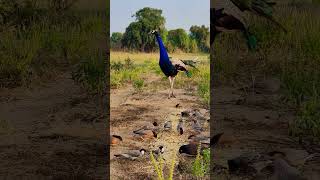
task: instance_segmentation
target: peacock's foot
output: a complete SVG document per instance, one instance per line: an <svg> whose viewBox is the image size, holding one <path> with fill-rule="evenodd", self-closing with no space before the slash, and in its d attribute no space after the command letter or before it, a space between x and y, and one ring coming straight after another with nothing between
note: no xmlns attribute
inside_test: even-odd
<svg viewBox="0 0 320 180"><path fill-rule="evenodd" d="M172 93L170 93L168 97L168 99L172 98L176 98L176 96Z"/></svg>

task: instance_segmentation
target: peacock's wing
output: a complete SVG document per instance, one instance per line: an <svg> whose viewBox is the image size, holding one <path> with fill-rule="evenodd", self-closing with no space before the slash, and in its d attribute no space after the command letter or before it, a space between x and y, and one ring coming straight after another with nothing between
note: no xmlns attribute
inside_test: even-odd
<svg viewBox="0 0 320 180"><path fill-rule="evenodd" d="M188 71L186 65L183 61L179 60L173 60L172 63L177 71L184 71L186 75L186 76L190 78L192 75L190 71Z"/></svg>
<svg viewBox="0 0 320 180"><path fill-rule="evenodd" d="M271 6L266 2L263 0L257 0L253 1L252 5L252 9L257 13L261 15L272 16L273 10L272 6Z"/></svg>
<svg viewBox="0 0 320 180"><path fill-rule="evenodd" d="M197 62L193 60L181 60L184 64L190 66L194 68L196 68L196 64Z"/></svg>
<svg viewBox="0 0 320 180"><path fill-rule="evenodd" d="M287 33L287 29L281 24L274 19L272 15L273 15L273 9L272 5L268 4L269 3L263 0L255 0L252 5L252 8L255 12L256 13L264 17L279 27L285 32Z"/></svg>
<svg viewBox="0 0 320 180"><path fill-rule="evenodd" d="M185 62L184 64L183 61L176 59L175 59L171 61L173 65L174 66L180 68L176 70L182 71L186 71L187 69Z"/></svg>
<svg viewBox="0 0 320 180"><path fill-rule="evenodd" d="M242 11L249 10L251 7L252 1L255 1L253 0L231 0L232 3L238 8Z"/></svg>

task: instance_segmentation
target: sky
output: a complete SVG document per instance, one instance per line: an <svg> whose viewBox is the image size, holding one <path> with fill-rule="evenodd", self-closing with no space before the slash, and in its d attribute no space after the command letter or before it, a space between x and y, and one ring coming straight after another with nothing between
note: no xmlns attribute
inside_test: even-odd
<svg viewBox="0 0 320 180"><path fill-rule="evenodd" d="M166 19L165 27L169 30L173 29L182 28L188 32L190 27L193 25L204 25L209 28L210 20L210 0L111 0L110 13L110 32L125 32L125 28L132 22L135 21L135 17L130 17L137 11L145 7L150 7L160 9L163 11L162 14Z"/></svg>

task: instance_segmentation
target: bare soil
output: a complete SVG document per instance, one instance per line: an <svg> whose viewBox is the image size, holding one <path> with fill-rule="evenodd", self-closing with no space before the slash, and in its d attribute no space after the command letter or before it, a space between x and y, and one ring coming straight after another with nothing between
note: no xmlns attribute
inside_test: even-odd
<svg viewBox="0 0 320 180"><path fill-rule="evenodd" d="M111 129L110 134L116 134L122 136L123 142L117 146L111 147L110 162L111 160L111 179L157 179L155 171L148 154L144 157L135 161L118 159L113 155L115 154L125 152L129 150L139 149L143 148L149 151L151 150L155 150L161 145L165 147L165 152L163 156L167 165L165 168L166 173L168 173L168 167L170 164L174 154L176 154L176 164L180 163L182 156L178 155L178 150L181 145L188 143L188 137L190 129L190 124L185 123L186 131L183 135L179 135L176 129L181 112L191 108L200 109L209 118L209 112L203 105L198 97L191 91L183 89L175 89L176 98L172 98L168 99L169 80L167 85L157 89L148 88L148 86L141 91L137 91L130 86L111 90L110 129ZM146 141L140 141L132 138L133 134L132 131L140 128L144 125L156 121L163 130L164 122L171 119L173 127L172 131L167 132L163 131L159 133L157 139ZM175 169L175 179L190 179L186 176L192 176ZM148 85L152 86L152 84L159 82L161 77L151 77L146 80ZM207 134L209 134L209 123L204 124ZM178 108L175 106L179 104Z"/></svg>
<svg viewBox="0 0 320 180"><path fill-rule="evenodd" d="M106 179L107 160L105 154L105 125L106 118L102 113L102 105L99 97L91 96L72 80L70 73L60 73L55 79L40 85L35 85L30 88L2 89L0 92L0 118L1 122L0 131L0 152L0 175L1 179Z"/></svg>
<svg viewBox="0 0 320 180"><path fill-rule="evenodd" d="M214 172L214 179L269 179L270 175L259 172L264 166L257 168L257 164L253 165L258 171L252 174L236 175L229 174L228 169L227 160L237 157L243 154L264 154L273 151L280 151L286 153L288 159L290 164L302 172L304 176L310 179L320 179L320 148L319 144L306 143L309 141L303 140L301 142L296 138L289 136L289 123L293 121L296 117L295 112L291 109L280 103L281 96L278 90L280 86L277 87L277 82L271 79L259 80L260 88L253 89L249 88L245 89L228 86L224 86L214 87L212 114L214 134L220 132L225 132L224 137L233 140L226 144L217 147L214 151L214 165L221 168L215 168Z"/></svg>

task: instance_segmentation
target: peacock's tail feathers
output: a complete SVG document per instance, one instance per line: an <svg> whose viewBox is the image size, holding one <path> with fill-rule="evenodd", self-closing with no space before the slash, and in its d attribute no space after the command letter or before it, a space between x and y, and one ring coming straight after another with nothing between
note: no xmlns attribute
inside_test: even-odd
<svg viewBox="0 0 320 180"><path fill-rule="evenodd" d="M257 40L255 36L253 35L249 35L247 39L247 44L248 42L249 49L252 49L250 50L256 49L257 44Z"/></svg>
<svg viewBox="0 0 320 180"><path fill-rule="evenodd" d="M186 76L189 78L191 78L192 75L191 72L187 71L185 71Z"/></svg>
<svg viewBox="0 0 320 180"><path fill-rule="evenodd" d="M243 31L245 37L247 41L248 48L251 50L252 50L256 49L257 45L257 40L255 36L249 33L247 29L245 29L244 32Z"/></svg>

